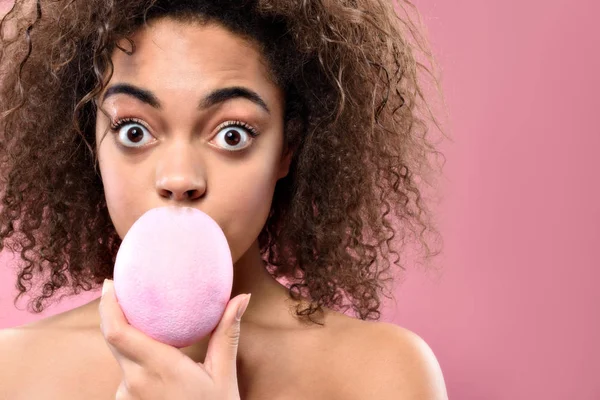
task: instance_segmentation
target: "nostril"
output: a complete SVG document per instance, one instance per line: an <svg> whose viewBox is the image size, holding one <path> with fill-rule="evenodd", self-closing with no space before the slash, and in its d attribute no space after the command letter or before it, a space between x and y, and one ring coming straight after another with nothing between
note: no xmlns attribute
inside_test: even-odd
<svg viewBox="0 0 600 400"><path fill-rule="evenodd" d="M195 200L201 197L202 191L196 189L192 189L184 191L170 190L163 188L159 191L161 197L171 200Z"/></svg>
<svg viewBox="0 0 600 400"><path fill-rule="evenodd" d="M160 191L160 195L163 197L171 199L173 195L174 194L170 191L165 189L161 189Z"/></svg>
<svg viewBox="0 0 600 400"><path fill-rule="evenodd" d="M199 191L194 189L195 190L189 190L186 192L187 198L191 199L195 199L195 198L199 197L200 192Z"/></svg>

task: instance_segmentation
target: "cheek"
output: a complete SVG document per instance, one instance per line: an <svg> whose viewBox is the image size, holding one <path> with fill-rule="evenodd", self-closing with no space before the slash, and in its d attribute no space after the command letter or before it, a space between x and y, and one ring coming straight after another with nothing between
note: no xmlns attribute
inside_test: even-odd
<svg viewBox="0 0 600 400"><path fill-rule="evenodd" d="M226 233L230 242L234 260L241 256L258 237L267 219L270 209L275 185L272 170L255 170L234 180L229 180L227 184L222 186L219 191L219 209L215 214L224 216Z"/></svg>
<svg viewBox="0 0 600 400"><path fill-rule="evenodd" d="M127 174L114 163L110 161L110 157L106 157L100 164L100 170L104 189L104 193L110 217L117 232L122 239L129 226L133 223L130 219L135 210L132 208L135 202L131 195L137 192L137 188L132 187L132 182L127 182Z"/></svg>

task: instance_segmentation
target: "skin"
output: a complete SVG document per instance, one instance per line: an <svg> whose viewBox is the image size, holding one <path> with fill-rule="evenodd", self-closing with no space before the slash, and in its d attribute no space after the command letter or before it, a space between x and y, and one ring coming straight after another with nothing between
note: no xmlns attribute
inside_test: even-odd
<svg viewBox="0 0 600 400"><path fill-rule="evenodd" d="M113 55L114 73L109 84L128 83L153 92L162 106L160 110L123 93L110 96L100 105L108 116L98 112L97 127L98 159L110 215L119 235L123 237L138 217L151 208L169 205L195 207L210 215L224 231L231 248L234 264L233 298L243 293L252 293L251 301L242 319L238 358L242 380L238 381L245 398L384 399L447 399L443 377L437 360L425 342L412 332L391 324L363 322L326 309L327 333L317 328L305 328L290 311L293 305L285 288L272 278L265 269L258 250L257 237L267 218L276 181L287 175L292 154L283 147L283 97L279 88L273 84L259 49L255 45L217 25L190 25L165 19L156 21L133 36L137 50L131 57L117 50ZM123 375L101 336L99 298L85 305L23 327L0 331L0 397L14 399L47 398L111 398ZM223 140L216 140L220 124L232 120L244 121L262 132L245 152L229 153L222 148ZM118 145L116 133L106 132L111 118L136 117L149 127L142 149L128 151ZM199 101L216 89L234 85L246 87L259 94L269 109L269 113L247 99L237 98L206 109L197 109ZM207 339L180 350L196 362L203 362L209 345ZM116 306L109 314L119 316ZM119 350L125 354L127 345Z"/></svg>
<svg viewBox="0 0 600 400"><path fill-rule="evenodd" d="M127 320L120 309L111 280L105 280L100 305L100 313L102 317L102 333L123 374L116 392L116 398L126 400L142 399L147 400L172 398L181 399L240 399L237 368L237 356L240 334L240 320L248 297L241 295L229 303L219 324L211 335L204 363L196 363L177 349L168 345L155 341L128 324Z"/></svg>
<svg viewBox="0 0 600 400"><path fill-rule="evenodd" d="M230 246L234 265L234 280L231 298L243 293L253 293L243 322L259 325L285 324L291 320L287 290L269 275L260 256L257 238L268 216L276 182L287 175L292 153L284 149L283 132L284 99L282 91L273 83L261 52L256 45L216 24L185 24L166 18L151 23L148 28L142 28L132 38L137 48L132 56L116 49L113 56L114 72L106 90L118 84L129 84L153 93L161 108L150 105L130 94L120 93L100 97L102 112L97 113L97 153L109 214L121 239L137 219L151 208L171 205L197 208L211 216L223 230ZM229 87L244 87L259 95L267 109L246 98L236 97L207 108L199 107L205 97L216 90ZM229 121L241 121L255 128L261 134L253 139L243 127L221 127ZM204 354L205 342L182 349L189 356ZM109 131L111 123L123 118L136 118L116 132ZM233 136L226 140L228 133L233 130ZM89 305L98 306L99 299Z"/></svg>

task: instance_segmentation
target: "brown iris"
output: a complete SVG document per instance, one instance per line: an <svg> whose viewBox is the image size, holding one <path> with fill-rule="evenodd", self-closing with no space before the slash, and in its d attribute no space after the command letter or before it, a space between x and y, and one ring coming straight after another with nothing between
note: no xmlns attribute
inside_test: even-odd
<svg viewBox="0 0 600 400"><path fill-rule="evenodd" d="M234 130L230 130L225 134L225 139L228 145L234 146L238 144L241 140L240 136L238 132Z"/></svg>
<svg viewBox="0 0 600 400"><path fill-rule="evenodd" d="M141 128L137 127L133 127L127 130L127 138L132 141L132 142L137 143L142 139L143 135L143 131Z"/></svg>

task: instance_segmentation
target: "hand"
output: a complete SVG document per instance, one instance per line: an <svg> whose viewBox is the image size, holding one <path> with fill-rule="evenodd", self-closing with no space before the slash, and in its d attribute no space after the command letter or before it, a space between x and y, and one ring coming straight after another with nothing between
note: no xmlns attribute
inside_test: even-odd
<svg viewBox="0 0 600 400"><path fill-rule="evenodd" d="M240 333L240 321L236 319L236 312L244 302L246 295L240 295L230 300L222 318L210 337L204 364L195 362L178 349L153 339L129 324L118 303L111 280L105 280L99 308L101 319L101 330L110 349L122 369L123 377L116 394L116 400L192 399L197 400L240 400L237 378L236 362Z"/></svg>

